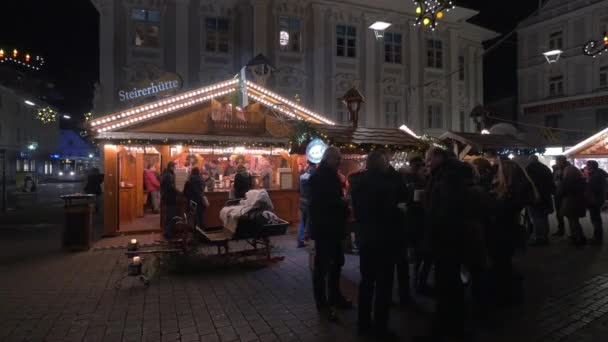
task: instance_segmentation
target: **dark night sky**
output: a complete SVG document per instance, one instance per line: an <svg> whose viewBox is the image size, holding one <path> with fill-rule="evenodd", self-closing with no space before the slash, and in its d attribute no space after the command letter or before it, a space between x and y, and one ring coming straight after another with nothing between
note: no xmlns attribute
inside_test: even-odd
<svg viewBox="0 0 608 342"><path fill-rule="evenodd" d="M54 83L65 99L56 105L61 109L77 117L92 108L92 95L93 85L98 79L99 48L98 43L98 13L89 0L10 0L3 2L0 14L0 46L10 49L14 48L45 56L47 62L45 76ZM482 13L472 21L503 34L511 31L519 21L534 11L539 3L535 0L504 1L481 0L453 0L456 5L478 10ZM516 39L515 35L485 57L485 90L487 102L506 96L516 95L516 74L515 69Z"/></svg>

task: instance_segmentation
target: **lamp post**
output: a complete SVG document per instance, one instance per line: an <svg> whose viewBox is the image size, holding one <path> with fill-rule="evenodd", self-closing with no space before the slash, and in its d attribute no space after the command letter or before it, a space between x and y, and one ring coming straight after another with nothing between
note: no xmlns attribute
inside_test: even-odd
<svg viewBox="0 0 608 342"><path fill-rule="evenodd" d="M342 98L342 102L346 105L349 113L349 121L351 122L352 126L356 128L358 125L358 113L360 109L361 104L365 102L364 96L353 86L352 88L348 90Z"/></svg>
<svg viewBox="0 0 608 342"><path fill-rule="evenodd" d="M563 52L562 50L556 49L557 50L553 50L545 52L543 54L549 64L552 64L558 62L560 57Z"/></svg>
<svg viewBox="0 0 608 342"><path fill-rule="evenodd" d="M369 29L373 30L375 35L376 40L378 40L384 37L384 33L386 29L392 25L391 23L379 21L375 21L371 26L370 24Z"/></svg>

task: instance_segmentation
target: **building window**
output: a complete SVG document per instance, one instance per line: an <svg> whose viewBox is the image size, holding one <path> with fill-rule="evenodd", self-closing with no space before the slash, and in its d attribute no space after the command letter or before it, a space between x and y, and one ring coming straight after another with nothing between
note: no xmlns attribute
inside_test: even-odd
<svg viewBox="0 0 608 342"><path fill-rule="evenodd" d="M608 66L604 66L600 68L599 79L599 86L600 88L604 88L608 87Z"/></svg>
<svg viewBox="0 0 608 342"><path fill-rule="evenodd" d="M554 76L556 77L551 77L549 80L549 96L558 96L563 95L563 77L561 76Z"/></svg>
<svg viewBox="0 0 608 342"><path fill-rule="evenodd" d="M279 19L279 43L280 49L284 51L295 52L301 52L301 23L300 19L281 16Z"/></svg>
<svg viewBox="0 0 608 342"><path fill-rule="evenodd" d="M224 18L206 18L206 44L205 42L206 51L210 52L214 52L227 53L229 50L229 24L228 19Z"/></svg>
<svg viewBox="0 0 608 342"><path fill-rule="evenodd" d="M131 16L134 26L134 46L138 47L155 48L160 48L160 11L156 10L132 9Z"/></svg>
<svg viewBox="0 0 608 342"><path fill-rule="evenodd" d="M443 128L443 122L442 105L438 103L434 104L429 104L427 107L427 121L426 119L427 128L435 129L436 128Z"/></svg>
<svg viewBox="0 0 608 342"><path fill-rule="evenodd" d="M336 119L337 123L342 124L346 123L347 117L347 111L346 106L343 102L342 99L337 99L336 106Z"/></svg>
<svg viewBox="0 0 608 342"><path fill-rule="evenodd" d="M459 81L465 81L465 57L463 56L459 56L458 59L458 68Z"/></svg>
<svg viewBox="0 0 608 342"><path fill-rule="evenodd" d="M392 100L388 100L384 102L384 106L385 126L391 128L399 128L399 105L398 101Z"/></svg>
<svg viewBox="0 0 608 342"><path fill-rule="evenodd" d="M563 49L563 35L562 31L558 31L558 32L551 33L549 37L549 50L555 50L559 49L559 50Z"/></svg>
<svg viewBox="0 0 608 342"><path fill-rule="evenodd" d="M439 40L427 39L427 67L441 69L443 68L443 49L442 42L443 41Z"/></svg>
<svg viewBox="0 0 608 342"><path fill-rule="evenodd" d="M604 109L599 109L596 113L596 126L598 129L602 129L606 127L608 127L608 108L602 108Z"/></svg>
<svg viewBox="0 0 608 342"><path fill-rule="evenodd" d="M356 28L352 26L344 25L336 25L336 55L340 57L345 57L356 58Z"/></svg>
<svg viewBox="0 0 608 342"><path fill-rule="evenodd" d="M551 115L545 116L545 127L554 128L558 128L559 126L559 122L561 118L562 117L558 114L554 114L556 115Z"/></svg>
<svg viewBox="0 0 608 342"><path fill-rule="evenodd" d="M386 63L390 63L401 64L402 62L402 35L398 33L393 33L387 32L384 36L385 60Z"/></svg>

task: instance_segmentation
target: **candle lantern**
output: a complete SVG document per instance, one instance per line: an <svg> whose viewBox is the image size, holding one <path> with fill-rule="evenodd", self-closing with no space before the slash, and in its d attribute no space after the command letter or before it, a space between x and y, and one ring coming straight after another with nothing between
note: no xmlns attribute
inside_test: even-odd
<svg viewBox="0 0 608 342"><path fill-rule="evenodd" d="M342 101L346 106L349 113L349 121L351 122L352 126L356 128L358 125L358 115L361 105L365 101L364 97L354 86L346 92L342 99Z"/></svg>
<svg viewBox="0 0 608 342"><path fill-rule="evenodd" d="M128 275L131 276L138 276L142 274L142 266L141 259L139 256L135 256L129 264L128 267Z"/></svg>
<svg viewBox="0 0 608 342"><path fill-rule="evenodd" d="M129 243L128 242L127 250L130 251L137 251L138 249L138 243L136 239L131 239Z"/></svg>

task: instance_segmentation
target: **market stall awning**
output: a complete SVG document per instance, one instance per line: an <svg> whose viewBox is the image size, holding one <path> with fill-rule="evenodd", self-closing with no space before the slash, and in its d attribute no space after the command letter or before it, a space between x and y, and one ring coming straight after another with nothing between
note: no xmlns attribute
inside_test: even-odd
<svg viewBox="0 0 608 342"><path fill-rule="evenodd" d="M241 82L238 77L218 83L182 93L169 97L152 101L146 104L103 116L91 122L92 130L98 134L120 130L152 120L167 116L179 111L208 102L217 97L225 96L239 92L250 100L257 102L272 110L288 119L304 120L314 124L334 125L334 122L327 118L250 81Z"/></svg>
<svg viewBox="0 0 608 342"><path fill-rule="evenodd" d="M439 139L446 142L458 142L454 146L458 145L462 148L455 152L462 158L469 153L480 153L488 150L515 149L524 150L534 148L530 144L519 139L511 135L489 134L483 134L463 132L455 132L449 131L441 135Z"/></svg>
<svg viewBox="0 0 608 342"><path fill-rule="evenodd" d="M371 128L333 125L315 125L315 129L320 133L325 135L333 143L342 144L365 145L371 145L406 148L413 147L419 147L424 144L418 139L398 128Z"/></svg>
<svg viewBox="0 0 608 342"><path fill-rule="evenodd" d="M580 142L571 148L565 151L564 155L568 157L597 157L601 156L603 157L608 156L608 127L607 127L586 139Z"/></svg>
<svg viewBox="0 0 608 342"><path fill-rule="evenodd" d="M102 141L110 141L119 144L138 144L167 143L176 143L189 142L194 145L215 144L219 141L236 145L242 144L245 140L249 144L253 144L257 143L263 145L287 145L289 138L262 136L230 136L186 134L164 133L150 133L128 132L102 132L97 135L97 140Z"/></svg>

